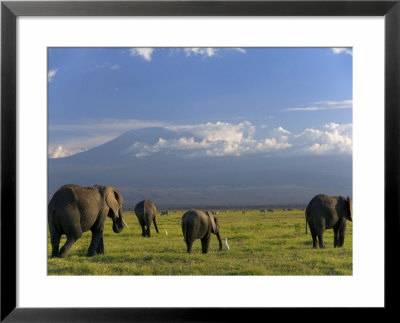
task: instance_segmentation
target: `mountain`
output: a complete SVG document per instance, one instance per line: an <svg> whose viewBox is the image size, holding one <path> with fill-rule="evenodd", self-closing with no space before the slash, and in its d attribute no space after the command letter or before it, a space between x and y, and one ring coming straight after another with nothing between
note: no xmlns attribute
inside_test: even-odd
<svg viewBox="0 0 400 323"><path fill-rule="evenodd" d="M286 156L274 157L259 153L236 156L208 156L204 154L194 157L179 145L172 145L167 149L157 149L153 147L163 147L165 142L179 143L179 137L192 138L192 142L200 145L201 139L186 131L156 127L132 130L104 144L84 152L64 158L50 159L48 164L49 198L61 186L68 183L84 185L104 184L113 186L120 189L124 197L126 209L132 208L137 202L145 198L153 200L159 208L172 207L199 207L212 206L221 207L291 205L306 205L315 194L322 193L337 195L352 195L352 157L347 155L327 156Z"/></svg>

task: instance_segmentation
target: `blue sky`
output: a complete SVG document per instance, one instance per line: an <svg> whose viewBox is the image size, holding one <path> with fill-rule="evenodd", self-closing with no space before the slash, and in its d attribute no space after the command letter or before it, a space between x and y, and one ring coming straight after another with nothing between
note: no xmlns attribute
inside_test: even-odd
<svg viewBox="0 0 400 323"><path fill-rule="evenodd" d="M213 142L224 142L227 149L218 150L218 154L231 153L239 155L247 151L277 153L284 150L297 154L311 153L320 154L336 153L351 154L352 136L352 50L347 48L48 48L48 89L49 157L63 157L89 149L106 142L131 129L156 126L190 130L210 147ZM191 138L183 138L188 149Z"/></svg>

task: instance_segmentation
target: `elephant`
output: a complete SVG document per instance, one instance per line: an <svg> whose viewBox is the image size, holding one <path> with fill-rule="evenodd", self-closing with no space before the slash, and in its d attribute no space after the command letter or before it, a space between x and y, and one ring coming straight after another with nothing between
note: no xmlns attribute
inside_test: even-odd
<svg viewBox="0 0 400 323"><path fill-rule="evenodd" d="M315 196L309 203L305 210L306 222L306 234L307 232L307 223L309 225L313 241L313 248L317 248L317 236L320 248L325 248L325 244L323 240L323 234L325 230L333 228L334 232L334 247L343 247L346 228L346 221L348 220L352 221L352 201L349 197L345 198L341 196L329 196L322 194Z"/></svg>
<svg viewBox="0 0 400 323"><path fill-rule="evenodd" d="M67 257L71 247L82 235L83 232L92 231L92 237L90 245L86 256L90 257L96 254L104 254L104 247L103 238L104 224L107 216L112 219L113 224L112 226L114 233L120 233L124 226L128 228L122 216L122 211L123 199L120 191L110 186L101 186L99 185L84 187L74 184L67 184L58 189L54 194L48 205L48 218L52 249L51 257L58 257L63 258ZM68 237L63 247L59 250L60 239L64 233Z"/></svg>
<svg viewBox="0 0 400 323"><path fill-rule="evenodd" d="M155 204L152 201L148 200L144 200L138 203L137 203L134 209L134 211L137 217L139 222L142 229L142 236L145 237L151 237L150 226L151 228L151 222L153 222L155 228L157 233L159 233L156 217L157 211Z"/></svg>
<svg viewBox="0 0 400 323"><path fill-rule="evenodd" d="M202 249L202 253L207 253L208 251L211 238L211 233L215 234L219 242L219 251L223 250L222 249L222 242L220 236L218 219L214 215L207 211L202 211L193 209L186 212L182 217L182 221L181 221L183 236L187 246L187 253L191 253L193 241L197 239L201 239Z"/></svg>

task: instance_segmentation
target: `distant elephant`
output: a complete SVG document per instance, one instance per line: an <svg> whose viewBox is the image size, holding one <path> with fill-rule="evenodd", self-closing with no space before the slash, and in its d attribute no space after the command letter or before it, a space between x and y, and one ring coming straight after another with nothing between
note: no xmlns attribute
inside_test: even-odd
<svg viewBox="0 0 400 323"><path fill-rule="evenodd" d="M201 239L202 249L202 253L207 253L208 251L211 238L211 233L215 234L219 242L219 250L222 251L222 244L219 232L219 226L218 219L214 215L207 211L206 212L198 210L190 210L185 213L182 217L182 228L184 239L186 243L187 247L187 252L191 254L192 245L195 239Z"/></svg>
<svg viewBox="0 0 400 323"><path fill-rule="evenodd" d="M105 221L107 216L111 218L113 222L112 228L115 233L121 233L123 226L127 226L122 217L122 211L123 199L120 191L110 186L101 186L97 185L88 187L84 187L73 184L67 184L58 189L54 194L48 206L48 218L52 249L52 257L59 257L63 258L67 256L72 245L81 237L83 232L91 230L93 236L86 256L91 256L104 253L103 234ZM64 234L68 237L63 247L59 250L60 237Z"/></svg>
<svg viewBox="0 0 400 323"><path fill-rule="evenodd" d="M321 194L314 197L307 206L305 211L306 219L306 234L307 232L307 223L309 225L313 241L313 247L317 249L317 236L318 238L320 248L326 248L323 239L324 230L333 228L334 232L334 248L343 246L346 228L346 221L348 220L352 221L352 199L339 196L329 196Z"/></svg>
<svg viewBox="0 0 400 323"><path fill-rule="evenodd" d="M142 229L142 236L145 237L150 237L151 235L150 229L151 225L151 222L153 222L157 233L159 233L156 217L157 211L155 204L152 201L148 200L144 200L138 203L137 203L134 209L134 211L137 217Z"/></svg>

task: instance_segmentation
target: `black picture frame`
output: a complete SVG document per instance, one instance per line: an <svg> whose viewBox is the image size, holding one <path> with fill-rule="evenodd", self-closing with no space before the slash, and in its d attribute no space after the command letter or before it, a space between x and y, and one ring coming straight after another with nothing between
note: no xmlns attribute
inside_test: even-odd
<svg viewBox="0 0 400 323"><path fill-rule="evenodd" d="M259 1L85 1L41 1L2 1L1 6L1 242L1 321L10 322L84 322L88 321L107 322L149 321L153 322L222 321L236 322L244 314L250 318L264 315L263 311L270 310L277 312L278 317L297 309L273 309L215 308L211 309L197 308L79 308L17 308L16 273L16 246L17 242L16 231L16 164L17 160L16 151L16 20L18 16L384 16L385 22L385 197L385 304L384 309L374 309L380 312L396 311L397 304L395 291L399 285L399 276L396 262L399 256L398 243L394 239L399 236L400 223L399 218L400 201L399 188L400 171L399 167L400 157L398 125L400 114L400 0L360 1L332 1L327 0L305 1L284 1L263 0Z"/></svg>

